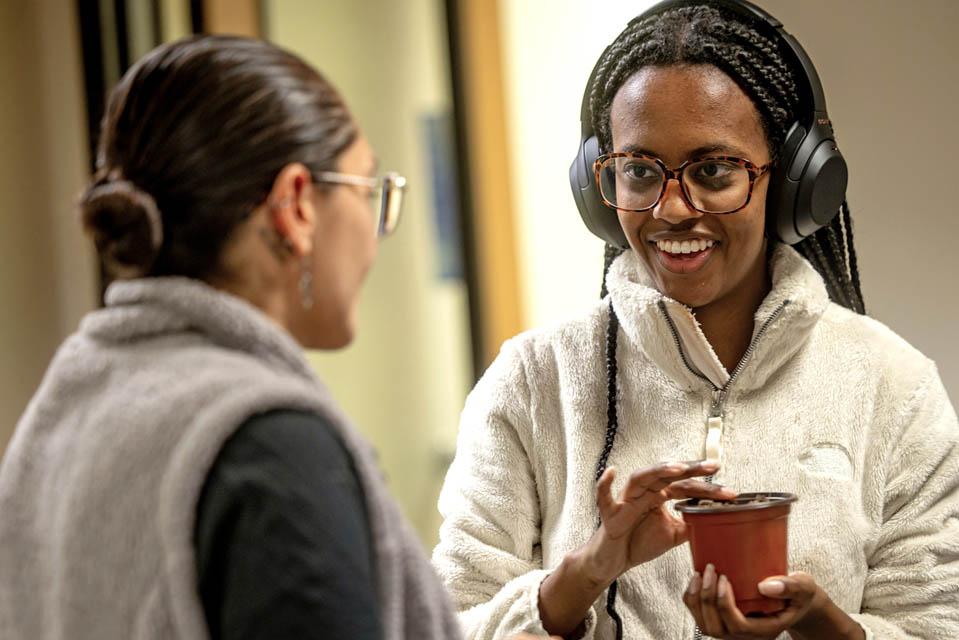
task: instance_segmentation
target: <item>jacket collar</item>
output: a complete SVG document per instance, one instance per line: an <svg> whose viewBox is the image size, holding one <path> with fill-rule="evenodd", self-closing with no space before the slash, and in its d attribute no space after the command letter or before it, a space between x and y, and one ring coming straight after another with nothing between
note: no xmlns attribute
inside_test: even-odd
<svg viewBox="0 0 959 640"><path fill-rule="evenodd" d="M129 343L177 334L198 334L223 348L250 353L276 369L289 371L311 381L316 379L304 357L302 349L292 336L258 309L244 300L214 288L196 279L177 277L157 277L113 282L105 294L105 308L87 315L81 323L80 332L104 343Z"/></svg>
<svg viewBox="0 0 959 640"><path fill-rule="evenodd" d="M629 343L642 352L669 377L689 391L716 388L722 366L688 307L667 297L658 291L640 258L632 251L625 251L611 266L607 279L608 290L622 329ZM822 279L812 266L790 246L778 244L774 247L770 260L772 288L755 313L753 335L754 348L741 365L741 371L729 385L730 390L743 391L760 387L803 346L830 302Z"/></svg>

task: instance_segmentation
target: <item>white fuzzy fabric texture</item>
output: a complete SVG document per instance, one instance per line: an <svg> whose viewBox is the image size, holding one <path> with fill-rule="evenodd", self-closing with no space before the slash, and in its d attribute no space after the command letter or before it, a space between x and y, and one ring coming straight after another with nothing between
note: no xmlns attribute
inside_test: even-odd
<svg viewBox="0 0 959 640"><path fill-rule="evenodd" d="M791 247L777 246L772 257L773 289L756 314L757 328L785 299L791 302L769 328L729 392L723 437L723 467L715 481L742 491L788 491L800 495L790 519L790 566L811 573L839 606L854 615L871 638L959 639L959 424L933 363L880 323L829 302L820 276ZM583 317L511 339L469 397L462 416L457 452L441 494L440 509L445 519L433 560L457 607L466 636L474 640L501 639L519 631L543 632L537 602L539 584L567 553L586 543L597 519L593 478L606 427L606 379L603 352L608 302L599 302ZM618 345L620 427L609 463L618 468L617 493L630 471L663 461L702 458L712 387L683 364L658 302L665 298L653 288L634 254L629 251L614 262L607 284L622 326ZM695 625L680 599L692 571L688 546L684 545L622 576L617 609L625 622L625 638L690 639ZM587 638L611 639L614 628L600 599L590 613ZM671 315L686 312L676 301L664 301Z"/></svg>
<svg viewBox="0 0 959 640"><path fill-rule="evenodd" d="M384 637L389 640L455 640L460 629L420 543L385 488L371 448L346 419L307 364L295 340L253 306L191 279L164 278L115 283L108 291L106 308L86 316L79 332L63 344L21 422L0 467L0 639L5 640L203 640L209 636L198 594L193 535L197 503L205 478L223 443L249 416L276 408L305 410L325 416L352 455L367 505Z"/></svg>

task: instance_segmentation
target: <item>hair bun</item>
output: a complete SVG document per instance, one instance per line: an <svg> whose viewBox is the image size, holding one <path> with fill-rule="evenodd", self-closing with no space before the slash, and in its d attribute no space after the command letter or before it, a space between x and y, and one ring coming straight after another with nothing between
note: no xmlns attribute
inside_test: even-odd
<svg viewBox="0 0 959 640"><path fill-rule="evenodd" d="M113 180L92 186L82 197L79 204L83 226L92 236L98 252L107 270L115 277L124 278L139 277L147 274L155 261L163 241L163 230L161 214L153 197L128 180Z"/></svg>

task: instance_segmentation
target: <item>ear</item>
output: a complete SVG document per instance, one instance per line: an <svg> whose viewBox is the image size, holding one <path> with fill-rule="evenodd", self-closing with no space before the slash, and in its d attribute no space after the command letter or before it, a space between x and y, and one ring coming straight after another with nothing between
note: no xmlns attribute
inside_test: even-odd
<svg viewBox="0 0 959 640"><path fill-rule="evenodd" d="M312 253L316 220L316 208L313 200L314 188L310 170L301 163L290 163L281 170L275 179L267 201L268 213L272 224L279 237L289 246L296 257L302 257Z"/></svg>

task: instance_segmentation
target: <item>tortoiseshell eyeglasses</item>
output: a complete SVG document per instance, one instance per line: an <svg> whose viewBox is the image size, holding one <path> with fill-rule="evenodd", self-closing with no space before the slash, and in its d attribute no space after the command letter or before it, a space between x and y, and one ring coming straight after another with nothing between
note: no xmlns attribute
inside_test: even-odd
<svg viewBox="0 0 959 640"><path fill-rule="evenodd" d="M732 156L710 156L688 160L675 169L669 169L662 160L654 156L625 152L615 152L600 156L594 163L595 178L604 202L618 211L641 212L651 210L659 203L666 191L669 180L675 179L679 181L684 199L693 208L701 213L728 214L741 210L749 203L755 182L772 167L772 163L760 166L744 159Z"/></svg>

